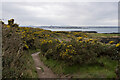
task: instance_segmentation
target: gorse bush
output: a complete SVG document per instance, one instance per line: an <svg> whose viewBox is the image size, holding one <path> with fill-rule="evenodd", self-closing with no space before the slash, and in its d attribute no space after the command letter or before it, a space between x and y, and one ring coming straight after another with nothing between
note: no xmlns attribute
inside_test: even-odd
<svg viewBox="0 0 120 80"><path fill-rule="evenodd" d="M56 45L56 41L54 40L47 40L43 39L45 40L40 40L41 46L41 51L43 52L47 52L48 49L52 48Z"/></svg>
<svg viewBox="0 0 120 80"><path fill-rule="evenodd" d="M103 52L101 50L100 52L98 51L102 49L101 45L102 46L102 44L100 45L99 43L94 43L82 41L83 42L79 41L80 42L73 40L70 41L72 42L65 42L67 43L62 42L57 44L56 46L55 44L53 45L57 47L52 47L51 49L49 46L52 44L48 45L50 44L45 45L48 46L49 48L46 50L49 50L45 52L47 53L45 53L47 57L48 56L50 59L50 57L52 58L56 58L58 60L63 60L69 64L71 65L74 64L79 64L77 63L81 64L86 63L91 63L95 62L98 55L99 54ZM47 55L52 55L50 56ZM44 48L46 48L45 46ZM98 45L100 46L97 46Z"/></svg>
<svg viewBox="0 0 120 80"><path fill-rule="evenodd" d="M86 38L86 36L82 37L78 37L75 39L70 40L72 41L65 42L67 41L63 42L65 41L51 42L56 40L53 39L49 41L50 40L42 40L41 45L41 50L45 55L47 58L47 59L51 58L52 59L60 60L64 61L70 65L77 64L84 64L95 63L97 62L97 58L104 55L109 56L112 58L116 56L117 56L116 59L119 58L120 58L120 56L117 54L119 54L118 47L116 47L116 45L118 46L118 44L114 45L114 48L113 46L112 48L113 45L107 44L107 45L98 41L97 39Z"/></svg>
<svg viewBox="0 0 120 80"><path fill-rule="evenodd" d="M34 65L30 52L23 50L25 46L26 50L27 48L28 50L29 46L23 42L21 36L22 38L21 32L23 31L18 31L21 29L18 27L13 27L9 25L3 24L2 27L2 45L3 43L2 52L2 68L3 66L2 74L2 78L33 78L37 77L37 74L36 74ZM9 23L12 24L14 23ZM9 26L11 27L8 27Z"/></svg>

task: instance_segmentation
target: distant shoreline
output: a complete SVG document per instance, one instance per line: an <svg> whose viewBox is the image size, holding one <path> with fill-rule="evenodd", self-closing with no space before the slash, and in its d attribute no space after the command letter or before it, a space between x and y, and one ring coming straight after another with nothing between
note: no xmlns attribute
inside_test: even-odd
<svg viewBox="0 0 120 80"><path fill-rule="evenodd" d="M91 33L98 33L97 31L69 31L72 32L80 32ZM116 33L112 32L114 33L100 33L101 34L120 34L120 33Z"/></svg>
<svg viewBox="0 0 120 80"><path fill-rule="evenodd" d="M92 33L98 33L111 34L120 34L119 29L120 31L120 27L116 26L112 26L106 27L108 26L101 26L103 27L97 26L98 27L94 26L89 27L91 26L82 27L81 25L81 27L75 26L76 27L70 26L65 27L63 26L25 26L24 27L28 27L39 28L52 31L64 31L75 32L79 32ZM22 27L24 26L22 26L20 26Z"/></svg>
<svg viewBox="0 0 120 80"><path fill-rule="evenodd" d="M97 31L69 31L72 32L79 32L90 33L98 33ZM116 33L112 32L114 33L100 33L101 34L120 34L120 33Z"/></svg>

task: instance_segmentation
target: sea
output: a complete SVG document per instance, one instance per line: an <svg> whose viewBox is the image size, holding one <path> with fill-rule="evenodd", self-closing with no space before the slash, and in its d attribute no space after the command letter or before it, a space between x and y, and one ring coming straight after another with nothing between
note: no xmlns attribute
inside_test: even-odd
<svg viewBox="0 0 120 80"><path fill-rule="evenodd" d="M56 31L96 31L98 33L120 33L120 27L116 26L19 26L22 27L27 27L40 28L47 30Z"/></svg>
<svg viewBox="0 0 120 80"><path fill-rule="evenodd" d="M115 27L110 28L112 27L103 28L105 27L101 27L97 28L79 28L81 29L77 28L42 28L46 30L57 31L96 31L98 33L120 33L120 28L117 27L113 28Z"/></svg>

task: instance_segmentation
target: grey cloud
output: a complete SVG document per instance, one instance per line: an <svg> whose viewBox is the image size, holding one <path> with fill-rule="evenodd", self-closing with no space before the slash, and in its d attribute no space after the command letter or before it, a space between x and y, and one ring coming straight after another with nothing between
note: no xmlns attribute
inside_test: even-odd
<svg viewBox="0 0 120 80"><path fill-rule="evenodd" d="M117 25L117 22L111 22L112 20L116 21L118 16L117 13L117 2L83 2L85 3L79 2L37 2L30 2L32 3L24 2L20 2L12 3L4 2L2 5L2 12L3 16L2 16L7 22L7 19L13 18L21 25Z"/></svg>

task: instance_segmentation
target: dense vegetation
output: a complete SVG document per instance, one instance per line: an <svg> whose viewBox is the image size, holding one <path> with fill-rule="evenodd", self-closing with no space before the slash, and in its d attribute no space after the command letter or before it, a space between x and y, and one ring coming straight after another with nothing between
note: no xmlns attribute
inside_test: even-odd
<svg viewBox="0 0 120 80"><path fill-rule="evenodd" d="M87 33L79 32L71 32L57 31L53 32L48 30L44 30L39 28L21 27L18 26L18 25L11 21L9 20L9 25L3 24L3 73L3 77L36 77L36 74L34 70L34 64L31 58L30 54L30 50L35 51L41 51L40 56L42 61L48 66L57 74L61 75L62 74L70 74L74 76L75 77L107 77L111 78L116 76L115 72L116 66L117 68L117 74L120 74L118 70L119 70L119 66L120 52L120 42L116 44L113 44L116 42L112 41L106 44L101 42L100 42L98 38L92 37L92 35ZM81 72L82 73L87 75L82 75L80 76ZM74 74L76 73L77 75Z"/></svg>
<svg viewBox="0 0 120 80"><path fill-rule="evenodd" d="M2 52L3 50L2 55L2 63L3 67L2 76L4 78L36 78L37 76L36 69L35 71L34 63L31 56L31 53L28 51L23 50L24 44L22 40L21 39L21 34L17 33L17 29L18 31L19 27L11 27L13 26L3 24L2 27L2 39L3 43Z"/></svg>

